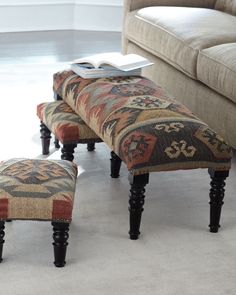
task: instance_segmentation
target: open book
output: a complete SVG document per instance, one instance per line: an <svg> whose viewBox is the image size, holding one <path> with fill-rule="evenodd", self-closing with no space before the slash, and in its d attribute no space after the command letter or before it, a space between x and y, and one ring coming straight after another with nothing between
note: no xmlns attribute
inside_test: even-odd
<svg viewBox="0 0 236 295"><path fill-rule="evenodd" d="M139 55L135 54L122 55L121 53L117 52L110 52L106 53L103 53L81 58L72 61L71 66L72 70L83 77L84 74L92 78L96 76L100 77L120 75L122 76L127 75L137 75L141 73L141 68L153 64L145 58Z"/></svg>
<svg viewBox="0 0 236 295"><path fill-rule="evenodd" d="M73 72L85 79L92 78L112 77L123 76L137 76L141 75L141 69L136 69L128 71L123 71L118 69L111 66L105 65L98 68L94 68L91 64L85 63L81 64L71 64L71 68Z"/></svg>

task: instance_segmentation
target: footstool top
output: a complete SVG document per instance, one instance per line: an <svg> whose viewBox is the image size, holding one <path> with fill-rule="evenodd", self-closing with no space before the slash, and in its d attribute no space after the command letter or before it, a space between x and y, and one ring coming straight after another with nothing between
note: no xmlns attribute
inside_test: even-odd
<svg viewBox="0 0 236 295"><path fill-rule="evenodd" d="M93 79L84 79L70 71L66 70L54 74L54 90L85 122L123 161L131 173L135 175L156 171L166 171L183 169L210 168L217 170L229 170L231 163L232 151L230 146L212 129L198 118L187 108L182 104L178 102L169 94L160 87L147 78L136 76Z"/></svg>
<svg viewBox="0 0 236 295"><path fill-rule="evenodd" d="M59 160L23 159L25 158L15 158L2 162L0 165L0 220L14 219L47 220L65 222L70 222L72 217L72 213L77 173L77 166L69 161Z"/></svg>
<svg viewBox="0 0 236 295"><path fill-rule="evenodd" d="M48 102L42 103L37 106L37 115L39 118L56 137L61 143L66 144L80 143L97 142L101 142L101 140L85 123L80 117L80 116L73 111L68 104L63 101L54 101L52 102Z"/></svg>

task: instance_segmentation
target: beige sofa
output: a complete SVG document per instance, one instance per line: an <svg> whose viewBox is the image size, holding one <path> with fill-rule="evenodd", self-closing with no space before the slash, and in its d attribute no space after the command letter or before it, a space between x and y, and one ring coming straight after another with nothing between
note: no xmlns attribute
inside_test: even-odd
<svg viewBox="0 0 236 295"><path fill-rule="evenodd" d="M138 53L153 61L154 65L143 69L143 75L153 80L162 86L188 107L197 115L225 138L227 142L236 148L236 0L124 0L124 23L122 35L123 39L123 53Z"/></svg>

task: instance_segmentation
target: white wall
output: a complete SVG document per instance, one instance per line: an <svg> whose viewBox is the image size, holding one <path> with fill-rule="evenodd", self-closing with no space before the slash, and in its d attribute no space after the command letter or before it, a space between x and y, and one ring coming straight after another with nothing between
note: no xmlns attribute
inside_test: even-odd
<svg viewBox="0 0 236 295"><path fill-rule="evenodd" d="M122 19L122 0L0 0L0 32L34 31L47 30L75 29L80 30L90 30L113 31L121 31Z"/></svg>
<svg viewBox="0 0 236 295"><path fill-rule="evenodd" d="M74 28L80 30L78 29L87 30L102 30L117 31L121 31L122 19L122 1L120 0L75 0L74 19Z"/></svg>

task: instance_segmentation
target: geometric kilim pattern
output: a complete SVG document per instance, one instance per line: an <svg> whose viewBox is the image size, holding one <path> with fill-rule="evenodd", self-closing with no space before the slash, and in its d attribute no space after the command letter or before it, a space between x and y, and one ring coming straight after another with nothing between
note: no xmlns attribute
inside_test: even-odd
<svg viewBox="0 0 236 295"><path fill-rule="evenodd" d="M0 164L0 220L13 219L47 220L67 222L71 222L77 172L77 166L69 161L59 160L20 159L11 159Z"/></svg>
<svg viewBox="0 0 236 295"><path fill-rule="evenodd" d="M139 76L89 79L83 79L69 70L55 73L53 87L55 92L60 95L63 99L82 119L122 160L133 174L140 174L155 171L163 171L183 169L206 168L213 168L217 170L229 170L231 165L232 149L224 140L191 112L182 104L175 100L159 86L148 79Z"/></svg>
<svg viewBox="0 0 236 295"><path fill-rule="evenodd" d="M101 140L85 123L65 102L61 101L55 101L53 102L42 103L37 106L37 114L39 118L48 128L56 137L62 144L71 144L95 142L101 142Z"/></svg>

